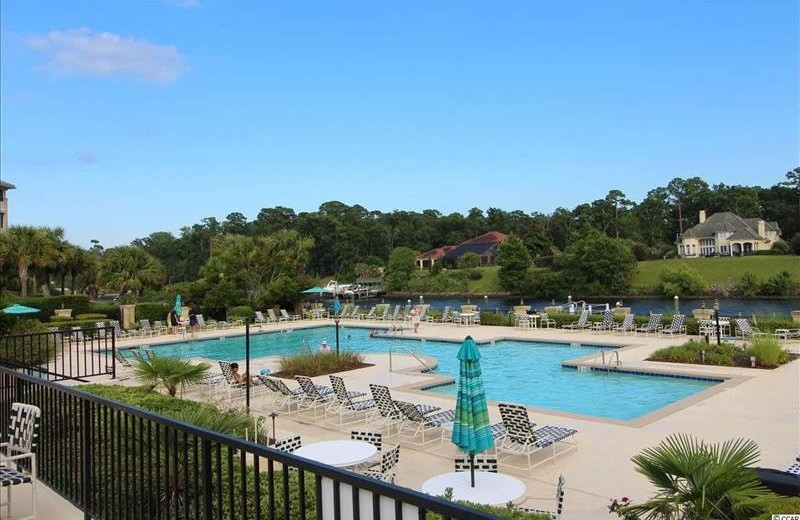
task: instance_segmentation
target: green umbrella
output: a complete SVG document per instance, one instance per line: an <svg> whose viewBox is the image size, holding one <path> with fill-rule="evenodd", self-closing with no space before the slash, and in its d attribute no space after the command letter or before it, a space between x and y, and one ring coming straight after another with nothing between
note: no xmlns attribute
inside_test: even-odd
<svg viewBox="0 0 800 520"><path fill-rule="evenodd" d="M316 286L311 288L301 291L302 294L327 294L332 292L320 286Z"/></svg>
<svg viewBox="0 0 800 520"><path fill-rule="evenodd" d="M1 310L7 314L14 314L19 315L24 314L28 314L40 312L40 309L30 307L15 303Z"/></svg>
<svg viewBox="0 0 800 520"><path fill-rule="evenodd" d="M175 310L178 316L180 317L182 313L182 299L180 294L176 294L175 306Z"/></svg>
<svg viewBox="0 0 800 520"><path fill-rule="evenodd" d="M460 373L453 431L451 439L453 443L470 456L471 480L472 488L475 484L474 473L474 454L483 452L494 445L485 393L481 374L479 349L471 336L466 336L457 356L460 361Z"/></svg>

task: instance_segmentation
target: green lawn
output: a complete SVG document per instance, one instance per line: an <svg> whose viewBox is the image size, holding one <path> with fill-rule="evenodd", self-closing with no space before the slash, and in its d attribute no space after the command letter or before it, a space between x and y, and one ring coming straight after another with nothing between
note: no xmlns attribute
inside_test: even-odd
<svg viewBox="0 0 800 520"><path fill-rule="evenodd" d="M633 285L635 290L651 288L658 284L661 272L666 268L682 264L689 266L698 271L707 284L735 285L746 271L752 272L762 282L784 270L789 272L796 281L800 280L800 256L792 255L780 256L758 256L655 260L638 262L638 272L634 278Z"/></svg>
<svg viewBox="0 0 800 520"><path fill-rule="evenodd" d="M481 279L477 280L468 280L468 291L473 294L481 294L502 292L499 283L498 275L499 271L499 267L493 266L489 267L478 268L482 273Z"/></svg>

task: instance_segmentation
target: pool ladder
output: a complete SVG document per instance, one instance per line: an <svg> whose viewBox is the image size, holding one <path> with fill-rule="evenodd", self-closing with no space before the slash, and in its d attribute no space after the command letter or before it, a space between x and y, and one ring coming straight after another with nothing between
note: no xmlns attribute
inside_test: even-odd
<svg viewBox="0 0 800 520"><path fill-rule="evenodd" d="M393 370L392 355L395 348L401 349L407 352L413 357L424 367L427 372L432 372L433 370L424 360L420 358L417 354L407 347L403 346L399 346L395 347L390 345L389 354L389 371L392 372Z"/></svg>
<svg viewBox="0 0 800 520"><path fill-rule="evenodd" d="M601 350L600 354L596 356L594 360L593 365L597 365L597 361L600 360L600 365L609 369L612 368L613 363L613 368L618 369L621 364L618 351L614 350L608 352L608 361L606 358L606 350Z"/></svg>

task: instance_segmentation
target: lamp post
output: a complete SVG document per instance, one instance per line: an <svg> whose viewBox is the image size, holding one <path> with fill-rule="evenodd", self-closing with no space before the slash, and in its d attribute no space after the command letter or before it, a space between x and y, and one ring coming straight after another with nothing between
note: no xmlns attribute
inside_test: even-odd
<svg viewBox="0 0 800 520"><path fill-rule="evenodd" d="M276 441L277 439L275 427L275 420L278 415L277 413L273 411L273 412L269 414L269 416L272 420L272 435L273 441Z"/></svg>
<svg viewBox="0 0 800 520"><path fill-rule="evenodd" d="M336 352L337 358L339 355L339 329L340 315L338 312L335 316L334 320L336 329Z"/></svg>
<svg viewBox="0 0 800 520"><path fill-rule="evenodd" d="M717 345L721 345L721 337L719 317L719 300L715 298L714 303L714 307L715 325L716 331Z"/></svg>
<svg viewBox="0 0 800 520"><path fill-rule="evenodd" d="M484 295L484 311L488 311L488 296L486 295Z"/></svg>
<svg viewBox="0 0 800 520"><path fill-rule="evenodd" d="M679 314L680 313L679 308L679 297L680 296L676 295L674 297L674 312L675 314Z"/></svg>

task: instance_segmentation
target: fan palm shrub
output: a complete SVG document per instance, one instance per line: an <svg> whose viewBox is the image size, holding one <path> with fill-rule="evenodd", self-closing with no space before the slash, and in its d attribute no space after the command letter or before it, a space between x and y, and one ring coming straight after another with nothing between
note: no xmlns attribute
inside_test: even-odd
<svg viewBox="0 0 800 520"><path fill-rule="evenodd" d="M741 520L753 518L766 509L775 496L762 486L755 471L751 468L759 459L758 447L754 441L745 439L728 440L721 444L708 444L684 434L676 434L668 437L657 446L648 448L632 459L638 472L644 475L658 490L655 495L644 503L627 506L618 510L617 514L626 518L635 517L666 520Z"/></svg>
<svg viewBox="0 0 800 520"><path fill-rule="evenodd" d="M184 359L167 357L155 357L149 360L140 359L135 362L133 369L135 377L144 385L152 390L162 385L170 396L176 396L179 387L182 393L186 385L197 384L204 380L210 368L209 363L200 363L196 364Z"/></svg>

